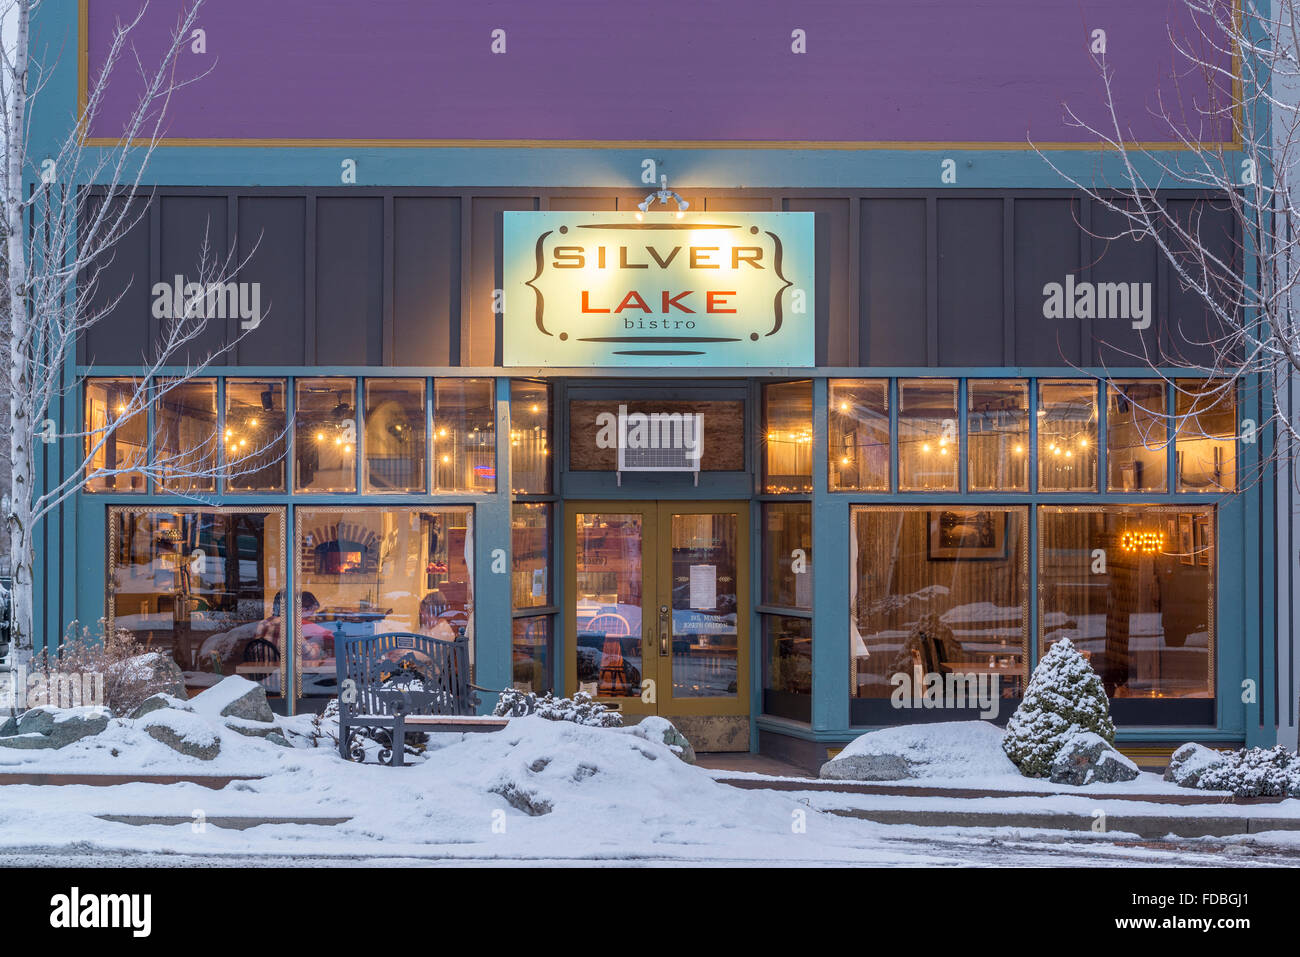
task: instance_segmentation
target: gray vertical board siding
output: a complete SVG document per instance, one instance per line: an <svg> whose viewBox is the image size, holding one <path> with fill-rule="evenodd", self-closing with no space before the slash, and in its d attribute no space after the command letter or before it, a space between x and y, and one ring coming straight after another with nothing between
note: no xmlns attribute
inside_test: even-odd
<svg viewBox="0 0 1300 957"><path fill-rule="evenodd" d="M419 197L397 196L394 200L394 364L413 366L445 366L454 364L459 351L461 249L460 244L460 199L456 197Z"/></svg>
<svg viewBox="0 0 1300 957"><path fill-rule="evenodd" d="M225 264L234 266L227 222L227 202L224 196L177 196L161 195L157 201L159 205L159 281L173 288L178 275L185 281L197 281L202 278L227 280ZM238 328L238 319L214 317L209 319L178 362L196 362L219 352ZM226 361L223 355L217 362Z"/></svg>
<svg viewBox="0 0 1300 957"><path fill-rule="evenodd" d="M474 197L471 202L470 266L471 270L468 315L462 317L462 343L461 364L476 366L499 366L501 359L501 316L493 310L494 291L502 287L501 274L502 212L508 210L533 210L536 201L531 197Z"/></svg>
<svg viewBox="0 0 1300 957"><path fill-rule="evenodd" d="M1151 238L1134 239L1129 233L1133 226L1123 213L1106 208L1102 203L1092 202L1091 207L1090 234L1091 254L1091 280L1095 285L1123 283L1131 288L1133 283L1150 283L1150 326L1141 330L1133 328L1133 320L1122 318L1102 318L1099 312L1092 322L1091 354L1085 357L1090 364L1105 366L1138 366L1160 363L1158 305L1155 301L1160 252Z"/></svg>
<svg viewBox="0 0 1300 957"><path fill-rule="evenodd" d="M937 297L939 332L938 365L945 366L1001 365L1003 361L1003 200L996 198L989 199L939 198L937 211L938 241Z"/></svg>
<svg viewBox="0 0 1300 957"><path fill-rule="evenodd" d="M136 198L128 212L132 226L88 273L83 273L83 283L95 275L89 305L93 315L112 306L111 311L87 330L82 338L79 354L82 364L115 365L141 364L150 347L151 289L151 239L147 199ZM115 199L111 212L121 209L123 201Z"/></svg>
<svg viewBox="0 0 1300 957"><path fill-rule="evenodd" d="M1174 270L1151 244L1120 235L1123 223L1099 205L1063 191L846 191L842 197L809 190L686 191L693 210L720 213L781 209L816 213L816 357L820 366L923 367L1142 365L1142 354L1206 361L1212 352L1201 344L1216 333L1199 295L1180 289ZM502 355L500 316L493 310L494 291L501 287L501 213L507 209L632 209L645 193L606 190L357 188L340 189L163 187L150 208L138 199L139 224L118 243L102 274L95 302L104 306L121 296L112 314L85 335L79 354L83 364L138 366L160 322L152 318L152 283L195 274L205 233L215 254L248 260L236 279L260 283L264 321L222 363L249 365L494 366ZM1155 295L1151 327L1142 332L1123 319L1044 319L1043 286L1071 277L1077 282L1151 282ZM1226 207L1185 193L1164 196L1184 220L1198 214L1200 240L1237 266L1241 261L1234 218ZM195 343L190 359L220 347L223 331L219 320ZM223 335L238 335L239 321L227 320Z"/></svg>
<svg viewBox="0 0 1300 957"><path fill-rule="evenodd" d="M248 333L238 346L238 361L244 365L306 365L306 199L302 197L241 195L238 204L238 250L241 261L248 259L239 274L240 281L260 281L263 320L260 326Z"/></svg>
<svg viewBox="0 0 1300 957"><path fill-rule="evenodd" d="M1189 279L1196 283L1204 281L1196 259L1174 235L1169 240L1182 269L1190 274L1182 278L1172 263L1162 263L1168 270L1168 319L1167 340L1172 359L1178 363L1193 363L1213 367L1216 349L1213 342L1224 334L1222 327L1202 295L1187 286ZM1191 199L1169 199L1169 213L1194 235L1193 243L1238 271L1243 267L1237 219L1225 203Z"/></svg>
<svg viewBox="0 0 1300 957"><path fill-rule="evenodd" d="M1078 321L1061 319L1050 320L1043 317L1043 287L1048 283L1064 283L1068 273L1081 280L1079 203L1069 198L1035 199L1018 198L1014 204L1015 296L1015 359L1019 365L1057 366L1080 362L1081 354Z"/></svg>
<svg viewBox="0 0 1300 957"><path fill-rule="evenodd" d="M316 211L316 361L322 365L378 365L382 363L384 216L382 197L323 197L318 197Z"/></svg>
<svg viewBox="0 0 1300 957"><path fill-rule="evenodd" d="M927 277L925 268L926 254L926 201L922 199L867 198L862 200L859 276L861 284L859 325L862 364L869 366L926 366Z"/></svg>
<svg viewBox="0 0 1300 957"><path fill-rule="evenodd" d="M849 199L791 197L786 204L787 211L813 212L815 216L815 360L817 365L834 365L849 364L858 351L856 330L852 328L848 311L852 278L849 257Z"/></svg>

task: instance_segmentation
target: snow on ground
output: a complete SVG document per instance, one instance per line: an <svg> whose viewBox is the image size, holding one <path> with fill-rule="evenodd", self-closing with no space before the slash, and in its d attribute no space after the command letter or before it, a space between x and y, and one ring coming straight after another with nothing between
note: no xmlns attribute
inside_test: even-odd
<svg viewBox="0 0 1300 957"><path fill-rule="evenodd" d="M709 771L682 763L667 746L626 729L600 729L531 717L514 719L503 732L435 735L429 752L405 768L346 762L330 746L286 748L207 722L222 748L216 760L204 761L177 753L144 733L154 714L139 720L113 719L105 732L56 751L0 751L0 771L265 775L215 790L191 783L168 785L133 783L109 787L0 785L0 862L164 863L197 860L220 864L366 861L515 863L540 860L591 863L958 864L1205 863L1214 856L1193 842L1182 852L1119 845L1106 835L1014 829L927 828L881 824L830 813L858 806L975 809L969 800L744 790L721 784ZM1091 815L1099 799L1082 795L986 800L979 809L1045 810ZM205 823L222 817L349 818L344 823L274 823L241 830ZM99 815L149 815L181 822L138 825L102 820ZM301 745L312 716L276 720ZM953 758L935 747L932 766L939 774L954 774ZM1267 812L1300 815L1300 800L1269 806ZM1277 863L1244 846L1242 862ZM1296 851L1295 835L1283 834L1278 855ZM1204 813L1242 813L1235 806L1209 805ZM1124 802L1121 813L1142 813L1137 802Z"/></svg>

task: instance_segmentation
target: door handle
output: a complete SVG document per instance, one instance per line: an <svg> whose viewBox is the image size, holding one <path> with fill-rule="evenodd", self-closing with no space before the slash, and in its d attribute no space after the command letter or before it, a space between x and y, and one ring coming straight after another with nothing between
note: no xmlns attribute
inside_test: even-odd
<svg viewBox="0 0 1300 957"><path fill-rule="evenodd" d="M668 605L661 605L659 611L659 653L661 657L667 657L669 653L670 614Z"/></svg>

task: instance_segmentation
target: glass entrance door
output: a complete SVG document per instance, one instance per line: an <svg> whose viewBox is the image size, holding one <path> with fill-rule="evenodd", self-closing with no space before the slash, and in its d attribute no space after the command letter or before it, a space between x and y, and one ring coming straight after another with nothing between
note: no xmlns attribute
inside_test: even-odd
<svg viewBox="0 0 1300 957"><path fill-rule="evenodd" d="M567 643L566 693L585 691L620 706L628 714L732 715L748 713L748 503L607 502L568 504L566 515L566 607Z"/></svg>

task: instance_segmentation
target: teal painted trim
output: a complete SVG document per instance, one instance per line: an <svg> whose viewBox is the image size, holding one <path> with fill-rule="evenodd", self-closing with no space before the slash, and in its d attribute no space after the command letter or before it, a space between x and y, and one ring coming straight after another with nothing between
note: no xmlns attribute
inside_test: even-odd
<svg viewBox="0 0 1300 957"><path fill-rule="evenodd" d="M813 483L812 522L814 551L812 672L813 688L812 727L821 731L848 727L850 686L849 675L850 647L848 634L849 556L847 501L816 493L828 487L828 382L820 379L813 382ZM831 556L843 556L838 561Z"/></svg>
<svg viewBox="0 0 1300 957"><path fill-rule="evenodd" d="M495 379L496 427L496 493L479 499L474 510L474 601L475 683L483 687L498 690L512 687L511 513L509 379ZM481 692L480 713L488 714L496 703L493 695Z"/></svg>

